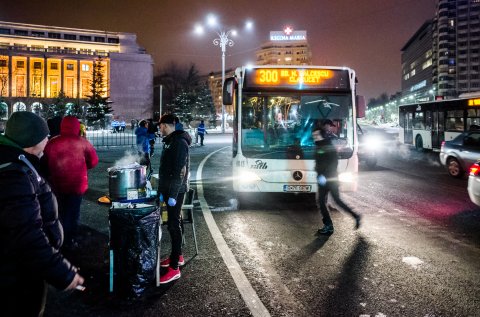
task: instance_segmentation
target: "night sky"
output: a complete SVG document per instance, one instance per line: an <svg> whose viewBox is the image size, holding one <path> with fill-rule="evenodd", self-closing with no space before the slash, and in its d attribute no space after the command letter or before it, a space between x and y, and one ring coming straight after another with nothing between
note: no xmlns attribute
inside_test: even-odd
<svg viewBox="0 0 480 317"><path fill-rule="evenodd" d="M153 56L156 69L161 69L168 61L174 61L181 65L187 65L192 62L204 73L221 70L221 49L213 45L214 31L207 32L202 38L193 33L194 25L205 21L207 14L212 13L216 14L226 29L238 28L239 36L234 39L236 45L227 48L226 69L254 62L256 49L269 38L269 31L281 31L286 24L297 30L306 30L308 40L311 46L314 64L323 65L347 66L356 70L359 81L359 92L369 99L383 93L392 94L400 90L401 80L401 48L427 19L433 18L436 0L292 0L218 0L212 1L186 0L140 0L136 1L118 0L18 0L12 1L0 0L0 20L4 21L123 32L136 33L140 44ZM240 30L247 19L253 19L256 28L249 33Z"/></svg>

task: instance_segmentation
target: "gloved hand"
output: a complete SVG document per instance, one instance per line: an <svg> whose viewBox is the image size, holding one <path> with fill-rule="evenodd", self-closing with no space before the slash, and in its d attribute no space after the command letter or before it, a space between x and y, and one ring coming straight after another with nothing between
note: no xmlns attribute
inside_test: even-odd
<svg viewBox="0 0 480 317"><path fill-rule="evenodd" d="M324 175L319 175L317 179L318 184L321 186L325 186L327 181L327 180Z"/></svg>
<svg viewBox="0 0 480 317"><path fill-rule="evenodd" d="M174 198L170 197L168 200L168 205L171 206L175 206L176 204L176 200Z"/></svg>

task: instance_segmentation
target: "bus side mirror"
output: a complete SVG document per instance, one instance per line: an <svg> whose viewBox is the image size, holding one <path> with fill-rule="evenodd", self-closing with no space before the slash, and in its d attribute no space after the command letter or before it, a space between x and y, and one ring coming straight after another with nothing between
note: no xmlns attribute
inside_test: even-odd
<svg viewBox="0 0 480 317"><path fill-rule="evenodd" d="M222 95L224 105L231 105L233 104L234 92L235 84L236 82L234 77L230 77L232 78L227 78L224 83L223 90L223 97Z"/></svg>
<svg viewBox="0 0 480 317"><path fill-rule="evenodd" d="M364 96L358 95L356 97L356 114L357 118L363 118L365 117L366 105Z"/></svg>

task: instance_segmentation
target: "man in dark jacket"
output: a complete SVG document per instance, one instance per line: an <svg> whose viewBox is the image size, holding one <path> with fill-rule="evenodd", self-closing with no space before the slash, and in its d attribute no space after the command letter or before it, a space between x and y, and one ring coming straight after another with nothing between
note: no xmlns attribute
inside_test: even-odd
<svg viewBox="0 0 480 317"><path fill-rule="evenodd" d="M321 125L316 127L313 132L313 138L316 146L315 159L315 166L317 174L318 189L317 194L317 204L323 218L324 227L318 230L317 234L324 235L328 235L333 234L334 230L333 223L330 216L326 203L328 193L330 192L332 197L337 204L339 206L351 215L355 220L355 229L358 229L360 225L360 216L356 213L340 199L339 190L339 185L337 168L338 164L338 156L335 146L332 144L330 131L334 124L331 120L327 119Z"/></svg>
<svg viewBox="0 0 480 317"><path fill-rule="evenodd" d="M39 159L42 155L46 144L49 131L46 122L34 113L24 111L13 113L7 122L4 136L0 135L0 291L1 316L42 316L46 299L46 282L59 289L72 290L83 283L83 278L77 274L75 269L58 251L62 243L63 233L57 215L57 204L49 186L38 172L40 163Z"/></svg>
<svg viewBox="0 0 480 317"><path fill-rule="evenodd" d="M158 191L161 201L165 201L167 205L168 217L168 228L171 238L172 248L170 257L161 261L160 266L169 268L160 278L160 284L168 283L181 277L179 267L185 263L182 253L182 234L180 220L180 215L183 203L184 195L188 191L189 171L189 147L191 139L187 132L180 130L175 131L175 115L167 114L162 116L159 122L164 144L160 160L159 175L159 184Z"/></svg>

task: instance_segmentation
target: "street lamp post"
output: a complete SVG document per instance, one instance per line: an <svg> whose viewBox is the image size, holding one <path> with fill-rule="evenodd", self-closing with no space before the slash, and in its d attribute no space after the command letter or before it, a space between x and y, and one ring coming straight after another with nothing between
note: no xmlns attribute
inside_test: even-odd
<svg viewBox="0 0 480 317"><path fill-rule="evenodd" d="M227 46L231 47L236 43L229 37L238 35L234 28L226 31L221 29L214 32L219 36L213 40L213 44L220 47L222 52L222 94L225 78L225 54ZM210 27L218 27L217 21L215 15L209 15L207 23ZM222 124L221 122L222 129L222 133L225 133L225 119L226 115L225 106L222 99ZM198 34L203 34L204 30L203 25L197 24L194 31ZM247 21L245 25L246 29L253 29L253 21Z"/></svg>
<svg viewBox="0 0 480 317"><path fill-rule="evenodd" d="M216 32L219 37L213 40L213 44L220 47L222 52L222 93L225 79L225 54L227 45L231 47L234 45L234 41L228 37L235 31L233 30L228 30L230 31L226 31ZM222 133L225 133L225 106L222 97Z"/></svg>

